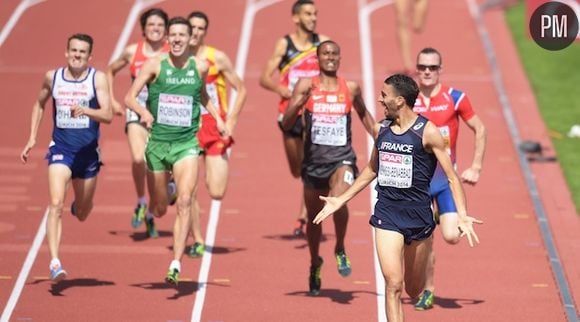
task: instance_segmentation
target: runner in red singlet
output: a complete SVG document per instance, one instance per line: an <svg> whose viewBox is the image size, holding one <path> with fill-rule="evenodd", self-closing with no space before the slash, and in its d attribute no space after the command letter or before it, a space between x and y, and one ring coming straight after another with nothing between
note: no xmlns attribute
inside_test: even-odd
<svg viewBox="0 0 580 322"><path fill-rule="evenodd" d="M166 36L168 16L162 9L152 8L143 13L140 18L140 22L143 34L143 39L127 47L120 56L109 65L106 73L110 86L110 94L113 109L117 115L123 115L124 111L121 104L114 98L114 76L126 66L129 65L130 72L132 81L136 78L141 67L147 59L169 51ZM125 128L132 158L132 174L137 196L137 204L132 217L132 228L138 228L145 219L148 236L154 238L158 236L153 217L146 219L147 201L145 194L146 170L144 155L148 134L147 130L140 122L139 116L131 110L125 110L126 118L126 124ZM145 105L148 93L146 86L139 94L137 98L141 105Z"/></svg>

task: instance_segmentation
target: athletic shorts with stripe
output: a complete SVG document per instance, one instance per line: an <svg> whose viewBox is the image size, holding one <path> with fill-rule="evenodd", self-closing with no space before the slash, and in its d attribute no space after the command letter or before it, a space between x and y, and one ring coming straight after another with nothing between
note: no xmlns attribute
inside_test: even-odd
<svg viewBox="0 0 580 322"><path fill-rule="evenodd" d="M158 141L149 139L145 152L145 156L148 169L153 172L166 171L171 171L174 164L183 159L190 156L195 157L199 156L201 152L197 138L196 137L189 140L172 142L173 141Z"/></svg>
<svg viewBox="0 0 580 322"><path fill-rule="evenodd" d="M48 161L48 165L57 164L62 164L68 167L72 173L72 179L86 179L94 177L99 173L102 163L101 161L99 147L95 145L84 148L76 152L72 152L63 147L59 146L55 145L50 146L48 152L45 157Z"/></svg>

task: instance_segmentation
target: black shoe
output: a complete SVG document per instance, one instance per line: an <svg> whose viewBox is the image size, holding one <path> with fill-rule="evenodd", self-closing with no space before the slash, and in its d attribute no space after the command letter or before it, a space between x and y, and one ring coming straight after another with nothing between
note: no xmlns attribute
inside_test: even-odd
<svg viewBox="0 0 580 322"><path fill-rule="evenodd" d="M321 263L317 266L311 266L310 268L309 285L309 295L312 296L317 296L320 294L321 284L321 269L323 262L323 261L322 257L319 257L319 262Z"/></svg>

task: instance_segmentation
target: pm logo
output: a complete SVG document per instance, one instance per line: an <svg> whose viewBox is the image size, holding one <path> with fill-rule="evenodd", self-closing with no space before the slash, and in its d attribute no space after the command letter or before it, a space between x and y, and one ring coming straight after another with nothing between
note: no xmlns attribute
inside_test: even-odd
<svg viewBox="0 0 580 322"><path fill-rule="evenodd" d="M580 6L577 1L562 0L562 2L554 1L547 2L539 6L533 13L530 19L529 27L531 36L538 45L546 50L555 51L564 49L574 42L579 35L579 22Z"/></svg>

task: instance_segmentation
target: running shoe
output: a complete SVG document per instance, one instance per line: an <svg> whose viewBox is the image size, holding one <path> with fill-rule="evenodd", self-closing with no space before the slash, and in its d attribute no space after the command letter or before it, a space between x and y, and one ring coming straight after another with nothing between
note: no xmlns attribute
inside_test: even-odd
<svg viewBox="0 0 580 322"><path fill-rule="evenodd" d="M342 277L346 277L350 275L351 273L351 263L344 250L342 250L335 254L336 258L338 271L339 273Z"/></svg>
<svg viewBox="0 0 580 322"><path fill-rule="evenodd" d="M167 190L168 188L168 199L169 205L173 206L176 202L177 198L177 191L176 184L173 178L169 181L168 185Z"/></svg>
<svg viewBox="0 0 580 322"><path fill-rule="evenodd" d="M61 281L65 279L67 275L67 272L59 265L57 265L50 268L50 277L53 282L57 282Z"/></svg>
<svg viewBox="0 0 580 322"><path fill-rule="evenodd" d="M159 235L157 230L155 226L154 219L152 218L146 218L145 222L146 224L146 231L149 238L157 238Z"/></svg>
<svg viewBox="0 0 580 322"><path fill-rule="evenodd" d="M323 261L322 257L319 257L319 262L321 263L317 266L311 266L310 268L309 285L309 295L312 296L317 296L320 294L321 284L321 269L323 262Z"/></svg>
<svg viewBox="0 0 580 322"><path fill-rule="evenodd" d="M304 226L306 225L306 220L301 218L297 220L297 225L294 229L293 232L293 236L297 237L301 237L305 236Z"/></svg>
<svg viewBox="0 0 580 322"><path fill-rule="evenodd" d="M147 209L147 205L143 204L138 204L134 211L133 215L132 216L132 226L133 228L137 228L143 223L145 216L146 211Z"/></svg>
<svg viewBox="0 0 580 322"><path fill-rule="evenodd" d="M179 270L175 269L169 269L169 270L165 278L165 281L170 284L177 286L179 281Z"/></svg>
<svg viewBox="0 0 580 322"><path fill-rule="evenodd" d="M419 298L417 302L414 306L415 310L421 311L430 309L433 307L434 299L434 293L428 290L424 290L424 291Z"/></svg>
<svg viewBox="0 0 580 322"><path fill-rule="evenodd" d="M194 258L195 258L203 256L205 249L205 248L204 244L196 242L191 246L191 247L188 253L188 256Z"/></svg>

